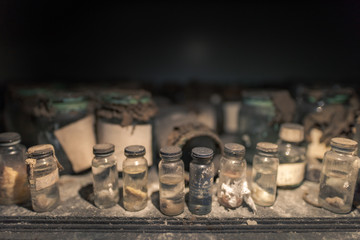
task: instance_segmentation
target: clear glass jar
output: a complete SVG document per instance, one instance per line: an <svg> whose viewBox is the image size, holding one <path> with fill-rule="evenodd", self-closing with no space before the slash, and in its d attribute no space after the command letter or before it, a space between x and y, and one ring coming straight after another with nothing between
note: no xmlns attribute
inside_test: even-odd
<svg viewBox="0 0 360 240"><path fill-rule="evenodd" d="M276 183L277 177L277 172L279 163L278 154L278 147L276 144L265 142L258 143L256 148L257 152L254 157L253 161L252 170L252 197L254 201L257 205L264 206L270 206L274 204L276 197L276 193L277 187Z"/></svg>
<svg viewBox="0 0 360 240"><path fill-rule="evenodd" d="M147 188L148 176L148 168L147 161L144 156L145 154L145 147L140 145L132 145L126 147L124 151L126 158L123 162L123 198L124 208L129 211L139 211L145 208L147 204L148 196Z"/></svg>
<svg viewBox="0 0 360 240"><path fill-rule="evenodd" d="M190 164L189 197L189 209L193 214L200 215L204 215L210 213L212 208L212 190L214 174L214 165L212 160L214 153L212 149L203 147L196 147L192 149L192 156L193 160Z"/></svg>
<svg viewBox="0 0 360 240"><path fill-rule="evenodd" d="M324 208L336 213L347 213L351 211L358 172L358 163L359 159L357 156L357 142L346 138L332 138L330 144L331 150L325 153L323 160L323 166L320 178L320 188L318 200L320 205Z"/></svg>
<svg viewBox="0 0 360 240"><path fill-rule="evenodd" d="M304 127L299 124L289 123L285 123L281 125L279 135L280 139L278 140L279 156L279 166L277 176L277 187L293 188L299 186L303 182L305 174L306 163L305 158L306 149L303 143L304 137Z"/></svg>
<svg viewBox="0 0 360 240"><path fill-rule="evenodd" d="M20 144L21 139L20 134L13 132L0 133L0 204L5 204L3 205L22 203L29 200L30 194L29 187L27 179L27 174L25 162L25 152L26 150L24 146Z"/></svg>
<svg viewBox="0 0 360 240"><path fill-rule="evenodd" d="M59 186L58 182L59 176L59 172L57 159L56 159L53 146L49 144L45 144L43 145L37 145L29 148L27 152L27 157L26 162L29 166L29 179L31 195L32 205L34 211L39 212L45 212L50 211L54 209L59 205L60 201Z"/></svg>
<svg viewBox="0 0 360 240"><path fill-rule="evenodd" d="M93 188L94 190L94 202L97 207L101 208L109 208L116 205L119 201L118 177L117 166L117 158L113 155L114 151L114 145L106 143L104 144L96 144L93 148L93 152L95 156L92 161Z"/></svg>
<svg viewBox="0 0 360 240"><path fill-rule="evenodd" d="M218 200L220 204L228 208L236 208L241 205L243 200L243 196L242 192L244 181L246 181L246 160L244 159L245 151L245 147L242 145L234 143L227 143L224 147L224 154L220 161L219 182L217 194Z"/></svg>
<svg viewBox="0 0 360 240"><path fill-rule="evenodd" d="M184 210L185 202L185 198L184 167L184 162L180 159L182 154L181 148L174 146L168 146L160 149L160 154L161 160L159 163L159 179L160 185L159 189L160 197L160 209L163 214L171 216L177 215L181 214Z"/></svg>

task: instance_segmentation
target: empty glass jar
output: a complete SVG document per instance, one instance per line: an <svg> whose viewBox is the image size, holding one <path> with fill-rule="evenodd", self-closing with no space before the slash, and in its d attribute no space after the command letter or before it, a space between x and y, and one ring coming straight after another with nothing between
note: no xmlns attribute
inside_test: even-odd
<svg viewBox="0 0 360 240"><path fill-rule="evenodd" d="M358 163L359 159L357 156L357 142L346 138L332 138L330 144L331 150L326 152L323 159L323 165L320 178L320 188L318 200L320 205L324 208L336 213L347 213L351 211L353 200L355 187L358 174Z"/></svg>
<svg viewBox="0 0 360 240"><path fill-rule="evenodd" d="M26 150L24 146L20 144L21 139L20 134L13 132L0 133L0 204L13 204L20 203L24 202L29 199L30 193L27 178L27 174L25 162L25 152Z"/></svg>
<svg viewBox="0 0 360 240"><path fill-rule="evenodd" d="M160 156L162 160L159 163L159 178L160 186L159 190L160 196L160 209L163 214L171 216L177 215L181 214L184 210L185 201L185 197L184 168L184 162L180 159L182 154L181 148L174 146L168 146L160 149Z"/></svg>
<svg viewBox="0 0 360 240"><path fill-rule="evenodd" d="M114 151L114 144L106 144L96 144L93 148L93 152L95 156L92 161L93 186L94 192L94 202L97 207L102 208L109 208L117 204L119 200L118 180L117 163L117 158L113 155Z"/></svg>

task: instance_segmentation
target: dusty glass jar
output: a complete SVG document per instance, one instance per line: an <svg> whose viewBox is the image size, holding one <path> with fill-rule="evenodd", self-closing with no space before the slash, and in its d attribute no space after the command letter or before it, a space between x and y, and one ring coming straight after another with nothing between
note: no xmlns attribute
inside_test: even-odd
<svg viewBox="0 0 360 240"><path fill-rule="evenodd" d="M160 184L159 188L160 200L160 209L163 214L171 216L177 215L181 214L184 210L185 202L185 198L184 167L184 162L180 159L182 154L181 148L174 146L168 146L160 149L160 154L161 160L159 163L159 180Z"/></svg>
<svg viewBox="0 0 360 240"><path fill-rule="evenodd" d="M219 183L217 193L218 200L220 204L228 208L236 208L241 205L243 200L243 196L242 192L244 181L246 181L246 160L244 159L245 151L245 147L242 145L234 143L227 143L224 147L224 154L220 161Z"/></svg>
<svg viewBox="0 0 360 240"><path fill-rule="evenodd" d="M53 146L49 144L42 145L37 145L29 148L27 152L27 157L26 162L29 166L29 178L31 197L33 210L37 212L45 212L50 211L54 209L59 205L60 201L59 186L58 182L59 178L59 172L57 159L56 159Z"/></svg>
<svg viewBox="0 0 360 240"><path fill-rule="evenodd" d="M93 148L93 152L95 156L92 161L93 191L94 189L94 202L97 207L102 208L109 208L116 205L119 201L118 177L117 166L117 158L113 155L114 151L114 144L104 144L96 144Z"/></svg>
<svg viewBox="0 0 360 240"><path fill-rule="evenodd" d="M145 147L140 145L132 145L126 147L124 151L126 158L123 162L123 198L124 208L129 211L139 211L143 209L147 206L148 195L147 191L148 173L148 168L147 161L144 156L145 154Z"/></svg>
<svg viewBox="0 0 360 240"><path fill-rule="evenodd" d="M324 208L336 213L347 213L351 211L358 172L358 163L359 159L357 156L357 142L346 138L332 138L330 144L331 150L325 153L323 160L323 165L320 178L320 188L318 200L320 205Z"/></svg>
<svg viewBox="0 0 360 240"><path fill-rule="evenodd" d="M0 204L5 204L3 205L22 203L28 200L30 196L29 186L27 179L27 174L25 162L25 152L26 150L24 146L20 144L21 138L19 134L14 132L6 132L0 134Z"/></svg>
<svg viewBox="0 0 360 240"><path fill-rule="evenodd" d="M189 199L189 209L193 214L200 215L204 215L210 213L212 208L212 190L214 174L214 165L212 159L214 154L213 150L208 148L202 147L196 147L192 149L192 156L193 160L190 164Z"/></svg>
<svg viewBox="0 0 360 240"><path fill-rule="evenodd" d="M265 142L261 142L257 144L257 152L254 157L253 161L252 172L252 197L254 201L257 205L264 206L270 206L274 204L276 197L276 191L277 187L276 183L278 166L279 165L278 152L278 147L276 144Z"/></svg>
<svg viewBox="0 0 360 240"><path fill-rule="evenodd" d="M289 123L285 123L281 125L279 135L280 139L278 140L279 156L279 166L277 176L277 187L293 188L299 186L303 181L305 175L306 161L305 155L306 151L305 147L303 143L304 137L304 130L303 126L299 124Z"/></svg>

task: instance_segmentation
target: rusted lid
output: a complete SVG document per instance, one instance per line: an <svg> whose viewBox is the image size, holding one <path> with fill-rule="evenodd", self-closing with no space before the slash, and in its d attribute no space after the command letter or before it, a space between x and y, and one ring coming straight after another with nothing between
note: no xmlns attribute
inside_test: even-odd
<svg viewBox="0 0 360 240"><path fill-rule="evenodd" d="M258 143L257 144L256 149L257 149L264 152L274 153L278 151L278 145L276 144L271 143L267 142L260 142Z"/></svg>
<svg viewBox="0 0 360 240"><path fill-rule="evenodd" d="M105 143L101 144L97 144L93 146L93 153L96 155L105 155L112 154L114 152L115 148L116 147L112 144L108 143Z"/></svg>

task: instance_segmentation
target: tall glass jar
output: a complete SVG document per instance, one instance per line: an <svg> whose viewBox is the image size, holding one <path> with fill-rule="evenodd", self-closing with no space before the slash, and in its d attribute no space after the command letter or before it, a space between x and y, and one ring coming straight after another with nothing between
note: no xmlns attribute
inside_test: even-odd
<svg viewBox="0 0 360 240"><path fill-rule="evenodd" d="M279 165L278 152L278 147L276 144L265 142L258 143L256 148L257 152L254 157L253 161L252 172L252 197L254 201L257 205L264 206L270 206L274 204L276 197L276 191L277 187L276 183L278 166Z"/></svg>
<svg viewBox="0 0 360 240"><path fill-rule="evenodd" d="M358 172L358 163L359 159L357 156L357 142L346 138L332 138L330 144L331 150L325 153L323 160L323 166L320 178L320 188L318 200L322 207L336 213L347 213L351 211Z"/></svg>
<svg viewBox="0 0 360 240"><path fill-rule="evenodd" d="M299 186L302 182L304 178L305 174L306 161L305 156L306 149L303 143L304 137L304 130L303 126L299 124L289 123L285 123L281 125L279 135L280 139L278 140L279 154L279 166L277 176L277 186L282 187L291 188Z"/></svg>
<svg viewBox="0 0 360 240"><path fill-rule="evenodd" d="M148 168L147 161L144 156L145 154L145 147L140 145L132 145L126 147L124 151L126 158L123 162L123 198L124 208L129 211L139 211L145 208L147 204L148 196L147 190L148 172Z"/></svg>
<svg viewBox="0 0 360 240"><path fill-rule="evenodd" d="M21 139L20 134L13 132L0 133L0 204L13 204L22 203L28 200L30 196L29 185L28 185L26 168L25 161L25 152L26 150L24 146L20 144Z"/></svg>
<svg viewBox="0 0 360 240"><path fill-rule="evenodd" d="M192 151L192 156L193 160L190 164L190 170L189 193L189 209L191 213L198 215L204 215L210 213L212 208L212 190L214 174L214 164L212 163L212 159L214 154L213 150L208 148L202 147L195 147Z"/></svg>
<svg viewBox="0 0 360 240"><path fill-rule="evenodd" d="M185 197L184 168L184 162L180 159L182 154L181 148L174 146L168 146L160 149L160 154L161 160L159 163L159 178L160 186L159 190L160 196L160 209L163 214L171 216L177 215L181 214L184 210L185 201Z"/></svg>
<svg viewBox="0 0 360 240"><path fill-rule="evenodd" d="M219 183L218 188L217 195L219 203L224 206L228 208L234 208L238 207L242 204L243 198L242 189L243 191L244 181L246 181L246 160L244 159L245 151L245 147L242 145L234 143L227 143L224 147L224 154L220 161Z"/></svg>
<svg viewBox="0 0 360 240"><path fill-rule="evenodd" d="M54 209L58 206L60 202L59 185L58 183L59 175L58 163L55 154L53 146L49 144L42 145L37 145L29 148L27 152L27 157L26 162L29 166L29 179L31 195L32 205L34 211L39 212L45 212L50 211Z"/></svg>
<svg viewBox="0 0 360 240"><path fill-rule="evenodd" d="M95 156L92 161L92 173L93 177L94 201L95 205L100 208L109 208L116 205L119 200L118 178L117 165L117 158L113 155L114 151L114 144L104 143L106 144L96 144L93 148L93 152Z"/></svg>

